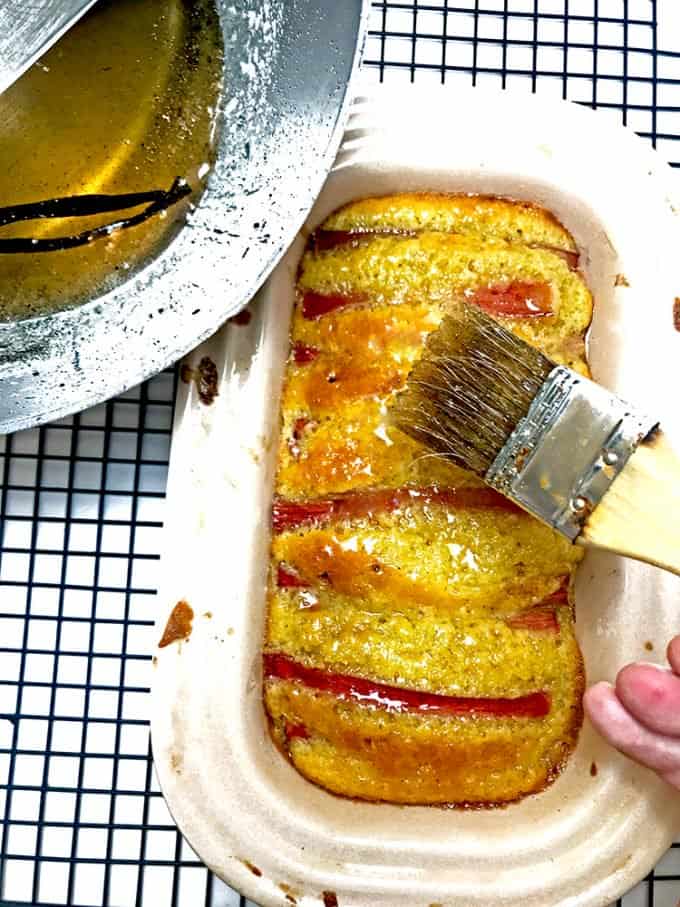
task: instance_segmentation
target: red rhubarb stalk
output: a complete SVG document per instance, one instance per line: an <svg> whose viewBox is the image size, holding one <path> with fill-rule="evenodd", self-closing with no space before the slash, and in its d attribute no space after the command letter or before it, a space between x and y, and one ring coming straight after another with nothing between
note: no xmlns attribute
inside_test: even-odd
<svg viewBox="0 0 680 907"><path fill-rule="evenodd" d="M327 501L307 502L299 503L282 500L278 500L274 502L272 518L274 532L279 533L303 525L327 519L332 513L332 502Z"/></svg>
<svg viewBox="0 0 680 907"><path fill-rule="evenodd" d="M536 605L522 613L509 617L505 621L508 626L515 629L546 630L557 633L560 628L554 606L568 604L568 591L570 578L568 575L560 578L560 585L557 590L549 595Z"/></svg>
<svg viewBox="0 0 680 907"><path fill-rule="evenodd" d="M338 230L323 230L319 229L314 233L312 239L314 251L318 253L324 252L345 245L354 244L361 239L371 235L370 233L355 232Z"/></svg>
<svg viewBox="0 0 680 907"><path fill-rule="evenodd" d="M542 317L552 314L552 290L548 284L516 281L511 283L480 288L474 291L467 297L468 301L495 315L510 317ZM333 311L364 301L362 295L324 294L308 290L304 295L302 305L302 314L306 319L316 320Z"/></svg>
<svg viewBox="0 0 680 907"><path fill-rule="evenodd" d="M293 359L296 364L306 364L316 359L321 351L317 347L310 346L298 341L293 346Z"/></svg>
<svg viewBox="0 0 680 907"><path fill-rule="evenodd" d="M548 631L556 634L560 629L556 614L554 610L546 608L535 608L520 614L506 619L506 624L513 629L523 629L541 631Z"/></svg>
<svg viewBox="0 0 680 907"><path fill-rule="evenodd" d="M279 588L309 588L309 584L295 573L282 564L279 564L277 570L277 584Z"/></svg>
<svg viewBox="0 0 680 907"><path fill-rule="evenodd" d="M309 320L316 320L327 314L336 310L342 308L364 301L364 297L358 294L325 294L307 290L304 294L302 304L302 311L303 317Z"/></svg>
<svg viewBox="0 0 680 907"><path fill-rule="evenodd" d="M552 290L548 284L517 281L506 284L479 288L468 297L468 301L495 315L511 317L542 317L552 314Z"/></svg>
<svg viewBox="0 0 680 907"><path fill-rule="evenodd" d="M562 584L555 592L545 598L540 604L544 605L568 604L568 597L569 577L563 577Z"/></svg>
<svg viewBox="0 0 680 907"><path fill-rule="evenodd" d="M551 700L548 692L540 691L514 698L459 697L405 689L374 681L305 666L289 657L278 653L264 654L264 670L266 677L295 681L317 690L330 693L342 700L368 705L398 713L410 712L453 715L487 715L499 717L543 717L550 712Z"/></svg>
<svg viewBox="0 0 680 907"><path fill-rule="evenodd" d="M285 726L285 731L286 737L289 741L296 738L301 739L309 739L310 735L306 727L302 724L287 722Z"/></svg>
<svg viewBox="0 0 680 907"><path fill-rule="evenodd" d="M358 492L332 498L301 502L294 502L278 499L273 504L273 530L278 533L312 523L319 523L333 519L362 518L377 513L392 512L406 506L420 503L425 505L438 504L463 509L494 509L512 512L521 512L511 501L489 488L440 489L436 485L416 488L407 487Z"/></svg>

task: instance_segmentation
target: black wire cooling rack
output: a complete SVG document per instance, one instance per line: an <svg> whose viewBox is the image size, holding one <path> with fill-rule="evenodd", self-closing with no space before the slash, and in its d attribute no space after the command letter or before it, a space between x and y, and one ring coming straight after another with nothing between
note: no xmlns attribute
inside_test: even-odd
<svg viewBox="0 0 680 907"><path fill-rule="evenodd" d="M212 877L177 832L158 789L149 755L148 720L150 658L166 478L176 378L165 372L121 398L49 426L0 439L0 889L0 906L71 907L245 907L245 900ZM595 107L650 140L676 166L680 166L680 56L671 49L680 36L659 28L662 0L413 0L406 2L374 2L362 78L366 81L494 84L566 98ZM622 903L626 907L677 907L680 896L680 843Z"/></svg>

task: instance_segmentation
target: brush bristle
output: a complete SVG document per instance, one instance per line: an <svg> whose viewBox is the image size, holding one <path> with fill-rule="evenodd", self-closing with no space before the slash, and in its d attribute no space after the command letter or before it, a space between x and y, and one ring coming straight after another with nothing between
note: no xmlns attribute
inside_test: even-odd
<svg viewBox="0 0 680 907"><path fill-rule="evenodd" d="M524 418L535 395L554 366L544 355L515 336L478 308L465 305L445 317L440 326L428 339L423 355L412 371L404 391L397 396L390 414L397 427L432 451L483 477L519 421Z"/></svg>

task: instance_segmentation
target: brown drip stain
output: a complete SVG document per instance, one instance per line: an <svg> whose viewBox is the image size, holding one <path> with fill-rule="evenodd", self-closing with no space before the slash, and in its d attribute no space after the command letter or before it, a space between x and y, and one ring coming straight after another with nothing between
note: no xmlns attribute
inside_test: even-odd
<svg viewBox="0 0 680 907"><path fill-rule="evenodd" d="M627 278L622 274L617 274L614 281L614 287L630 287L630 284Z"/></svg>
<svg viewBox="0 0 680 907"><path fill-rule="evenodd" d="M186 384L195 383L200 401L207 406L212 404L218 395L218 374L217 367L213 360L209 357L205 356L200 361L196 369L192 369L188 364L182 364L180 371L180 378L182 382Z"/></svg>
<svg viewBox="0 0 680 907"><path fill-rule="evenodd" d="M653 642L649 641L645 641L644 646L645 650L650 652L654 650Z"/></svg>
<svg viewBox="0 0 680 907"><path fill-rule="evenodd" d="M674 301L673 308L673 322L674 328L678 331L680 331L680 297L676 297Z"/></svg>
<svg viewBox="0 0 680 907"><path fill-rule="evenodd" d="M240 860L246 868L254 875L257 877L262 877L262 871L256 866L249 861L244 859Z"/></svg>
<svg viewBox="0 0 680 907"><path fill-rule="evenodd" d="M657 425L650 431L648 435L643 438L641 443L652 448L657 444L662 437L662 433L660 427Z"/></svg>
<svg viewBox="0 0 680 907"><path fill-rule="evenodd" d="M206 611L203 615L206 619L212 619L213 615L214 614L210 611Z"/></svg>
<svg viewBox="0 0 680 907"><path fill-rule="evenodd" d="M237 325L242 326L247 326L251 322L252 318L252 313L248 309L244 309L244 310L238 313L229 319L228 318L228 323Z"/></svg>
<svg viewBox="0 0 680 907"><path fill-rule="evenodd" d="M287 901L295 906L297 904L297 900L293 894L294 889L286 883L278 883L278 886L285 895Z"/></svg>
<svg viewBox="0 0 680 907"><path fill-rule="evenodd" d="M597 765L594 761L591 763L590 770L590 775L595 778L598 774L598 769Z"/></svg>
<svg viewBox="0 0 680 907"><path fill-rule="evenodd" d="M180 600L172 610L161 639L158 644L159 648L163 648L176 641L182 640L186 640L190 637L192 629L192 623L194 616L193 610L185 600Z"/></svg>
<svg viewBox="0 0 680 907"><path fill-rule="evenodd" d="M183 764L183 757L180 752L172 751L170 758L170 764L173 771L178 774L182 774Z"/></svg>
<svg viewBox="0 0 680 907"><path fill-rule="evenodd" d="M338 907L338 901L337 896L335 892L329 891L324 891L322 895L324 907Z"/></svg>

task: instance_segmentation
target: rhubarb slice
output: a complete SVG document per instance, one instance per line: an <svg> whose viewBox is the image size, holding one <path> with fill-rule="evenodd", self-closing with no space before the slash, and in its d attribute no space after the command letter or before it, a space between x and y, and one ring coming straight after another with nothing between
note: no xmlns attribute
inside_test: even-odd
<svg viewBox="0 0 680 907"><path fill-rule="evenodd" d="M470 292L466 297L468 301L497 316L514 317L544 317L552 314L552 289L548 284L523 281L515 281L510 283L478 288ZM302 308L303 317L309 320L316 320L333 311L366 301L361 295L325 294L308 291L303 295Z"/></svg>
<svg viewBox="0 0 680 907"><path fill-rule="evenodd" d="M557 590L543 599L540 603L525 611L514 616L505 619L505 624L514 629L542 630L559 633L560 627L554 606L568 604L568 590L570 577L568 575L561 578L561 584Z"/></svg>
<svg viewBox="0 0 680 907"><path fill-rule="evenodd" d="M341 674L306 666L281 653L264 654L264 672L266 677L298 682L316 690L330 693L340 700L371 706L395 713L411 712L446 715L485 715L497 717L527 717L538 718L546 716L550 712L551 698L547 692L539 691L515 698L460 697L406 689L363 678Z"/></svg>
<svg viewBox="0 0 680 907"><path fill-rule="evenodd" d="M336 310L342 308L364 301L363 297L359 295L329 294L323 294L312 291L308 291L304 293L302 304L302 311L303 317L309 320L316 320L327 314Z"/></svg>
<svg viewBox="0 0 680 907"><path fill-rule="evenodd" d="M317 358L320 352L318 348L310 346L298 341L293 346L293 359L296 364L306 364L311 362Z"/></svg>
<svg viewBox="0 0 680 907"><path fill-rule="evenodd" d="M523 629L558 633L560 628L558 620L555 611L551 609L538 607L512 617L506 619L505 623L512 629Z"/></svg>
<svg viewBox="0 0 680 907"><path fill-rule="evenodd" d="M335 248L356 243L361 240L371 236L372 232L356 232L336 230L328 230L318 229L313 235L311 240L313 249L316 253L320 253L331 250Z"/></svg>
<svg viewBox="0 0 680 907"><path fill-rule="evenodd" d="M296 573L282 564L279 564L277 570L277 584L279 588L309 588L309 584Z"/></svg>
<svg viewBox="0 0 680 907"><path fill-rule="evenodd" d="M552 314L552 290L548 284L516 281L507 284L491 286L477 289L467 297L468 301L476 305L494 315L510 317L542 317Z"/></svg>
<svg viewBox="0 0 680 907"><path fill-rule="evenodd" d="M489 508L503 511L521 513L520 509L508 499L489 488L468 488L450 489L430 486L421 488L405 487L394 489L382 489L353 493L337 497L312 501L295 502L282 499L275 500L273 508L273 527L276 534L305 525L320 524L331 520L367 518L376 513L389 513L412 504L442 505L454 508L485 509Z"/></svg>
<svg viewBox="0 0 680 907"><path fill-rule="evenodd" d="M303 724L287 722L285 726L285 734L288 741L296 738L301 739L309 739L310 735L307 729Z"/></svg>
<svg viewBox="0 0 680 907"><path fill-rule="evenodd" d="M559 605L568 603L568 592L570 576L564 576L560 586L557 590L545 599L541 604L544 605Z"/></svg>

